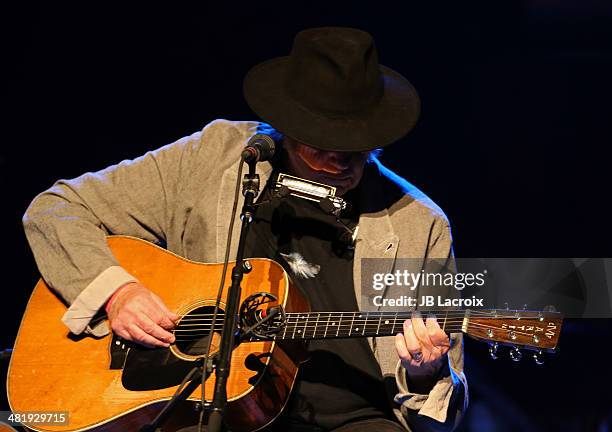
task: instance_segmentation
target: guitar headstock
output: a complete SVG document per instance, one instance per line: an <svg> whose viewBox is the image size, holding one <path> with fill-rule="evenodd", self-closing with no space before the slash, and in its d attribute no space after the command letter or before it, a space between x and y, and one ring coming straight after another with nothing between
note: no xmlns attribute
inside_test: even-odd
<svg viewBox="0 0 612 432"><path fill-rule="evenodd" d="M467 311L463 331L470 336L476 339L489 342L491 346L489 351L492 358L497 358L497 345L503 345L513 347L509 354L513 360L519 361L522 356L520 349L535 351L534 358L539 365L543 362L538 356L544 352L556 352L563 321L561 314L555 311L543 311L495 309Z"/></svg>

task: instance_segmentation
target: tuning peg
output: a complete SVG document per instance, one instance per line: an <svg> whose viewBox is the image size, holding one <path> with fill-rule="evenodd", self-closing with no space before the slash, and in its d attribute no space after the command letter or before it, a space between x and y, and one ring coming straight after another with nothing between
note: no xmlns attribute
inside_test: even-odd
<svg viewBox="0 0 612 432"><path fill-rule="evenodd" d="M508 302L504 302L505 308L505 310L509 310L509 306Z"/></svg>
<svg viewBox="0 0 612 432"><path fill-rule="evenodd" d="M519 348L515 346L511 351L510 349L510 357L513 361L518 362L522 359L522 354Z"/></svg>
<svg viewBox="0 0 612 432"><path fill-rule="evenodd" d="M527 306L529 305L525 304L523 306L523 311L526 311L527 310Z"/></svg>
<svg viewBox="0 0 612 432"><path fill-rule="evenodd" d="M543 365L544 363L544 358L542 350L539 350L533 354L533 358L535 363L538 365Z"/></svg>
<svg viewBox="0 0 612 432"><path fill-rule="evenodd" d="M544 312L550 312L552 313L556 312L556 309L554 305L546 305L543 309Z"/></svg>
<svg viewBox="0 0 612 432"><path fill-rule="evenodd" d="M489 346L489 354L491 358L491 359L496 360L498 357L498 343L496 342L494 343L490 343Z"/></svg>

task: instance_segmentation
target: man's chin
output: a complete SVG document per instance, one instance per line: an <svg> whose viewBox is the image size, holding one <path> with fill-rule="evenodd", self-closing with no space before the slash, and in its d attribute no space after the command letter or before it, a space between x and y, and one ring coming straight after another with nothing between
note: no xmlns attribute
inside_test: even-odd
<svg viewBox="0 0 612 432"><path fill-rule="evenodd" d="M347 176L341 177L330 175L319 175L317 181L331 186L340 187L348 187L353 181L353 176Z"/></svg>

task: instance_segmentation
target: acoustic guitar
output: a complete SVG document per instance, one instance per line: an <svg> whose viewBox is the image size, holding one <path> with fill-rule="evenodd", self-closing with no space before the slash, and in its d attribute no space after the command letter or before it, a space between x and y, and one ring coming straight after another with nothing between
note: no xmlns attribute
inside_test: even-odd
<svg viewBox="0 0 612 432"><path fill-rule="evenodd" d="M99 338L71 335L60 320L67 307L41 279L35 287L22 320L9 367L7 385L10 407L28 429L38 431L132 431L152 420L204 353L208 338L212 337L212 354L217 350L223 323L223 302L215 328L211 330L211 321L223 264L210 264L191 261L140 239L122 236L108 237L110 248L122 266L163 299L166 305L181 317L174 331L177 341L168 348L149 349L123 340L112 334ZM287 274L279 264L269 259L249 259L252 269L243 279L240 321L243 327L255 323L272 307L283 310L261 330L250 334L235 347L227 386L228 402L225 419L230 431L249 432L263 428L278 416L287 402L300 365L307 357L304 344L311 339L391 336L402 330L402 322L410 316L410 312L312 312L299 290L293 289ZM492 344L491 351L501 344L512 346L515 357L520 355L519 347L541 352L555 350L563 321L557 312L513 311L505 310L467 310L434 312L446 333L461 332ZM164 426L164 431L171 431L198 421L202 388L198 387ZM205 382L206 401L213 395L214 373Z"/></svg>

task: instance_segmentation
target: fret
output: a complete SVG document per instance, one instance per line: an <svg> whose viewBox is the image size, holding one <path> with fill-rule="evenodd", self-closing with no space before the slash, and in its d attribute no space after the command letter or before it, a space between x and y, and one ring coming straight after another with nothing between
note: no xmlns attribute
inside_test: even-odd
<svg viewBox="0 0 612 432"><path fill-rule="evenodd" d="M299 314L295 319L293 331L291 339L295 339L295 334L297 327L297 323L299 320Z"/></svg>
<svg viewBox="0 0 612 432"><path fill-rule="evenodd" d="M316 332L318 328L318 324L320 317L320 313L317 313L317 318L314 327L313 331L312 338L315 338L316 336Z"/></svg>
<svg viewBox="0 0 612 432"><path fill-rule="evenodd" d="M368 323L368 315L370 315L366 313L366 316L364 320L363 327L362 336L365 335L365 331ZM360 318L364 315L360 314Z"/></svg>
<svg viewBox="0 0 612 432"><path fill-rule="evenodd" d="M328 312L328 319L327 321L325 330L324 335L323 337L326 338L331 316L331 313Z"/></svg>
<svg viewBox="0 0 612 432"><path fill-rule="evenodd" d="M332 321L332 325L335 326L336 326L336 338L338 335L339 327L338 322L334 316L334 321Z"/></svg>
<svg viewBox="0 0 612 432"><path fill-rule="evenodd" d="M351 324L350 324L348 336L350 336L352 332L353 328L353 324L355 319L355 315L353 312L352 317Z"/></svg>
<svg viewBox="0 0 612 432"><path fill-rule="evenodd" d="M306 334L308 322L310 315L308 312L306 315L306 319L305 321L303 330L300 330L297 332L301 332L302 339L306 338ZM302 318L303 320L303 315Z"/></svg>
<svg viewBox="0 0 612 432"><path fill-rule="evenodd" d="M444 322L442 328L443 331L445 331L445 328L448 316L448 310L447 310L445 315Z"/></svg>
<svg viewBox="0 0 612 432"><path fill-rule="evenodd" d="M387 326L391 323L389 319L385 319L384 323L386 327ZM393 332L389 332L389 328L387 327L385 329L387 334L391 333Z"/></svg>
<svg viewBox="0 0 612 432"><path fill-rule="evenodd" d="M287 322L285 323L283 333L282 338L283 340L286 336L287 330L288 328L289 316L287 316Z"/></svg>
<svg viewBox="0 0 612 432"><path fill-rule="evenodd" d="M380 326L382 321L382 313L379 313L379 317L378 324L376 332L376 335L378 335L380 330Z"/></svg>
<svg viewBox="0 0 612 432"><path fill-rule="evenodd" d="M397 323L398 314L396 311L395 315L392 329L391 333L396 333L396 332L395 328Z"/></svg>
<svg viewBox="0 0 612 432"><path fill-rule="evenodd" d="M338 324L337 326L336 337L340 336L339 335L340 325ZM341 323L343 319L343 313L339 314L341 315L339 319L340 324Z"/></svg>

